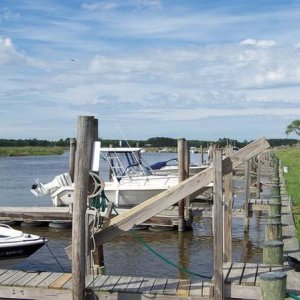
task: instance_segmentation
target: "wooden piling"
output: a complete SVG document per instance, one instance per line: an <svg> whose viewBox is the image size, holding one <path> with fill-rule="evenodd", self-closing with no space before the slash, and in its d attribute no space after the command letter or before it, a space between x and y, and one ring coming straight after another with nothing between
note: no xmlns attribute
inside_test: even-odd
<svg viewBox="0 0 300 300"><path fill-rule="evenodd" d="M274 265L278 264L282 265L283 263L283 242L281 241L268 240L270 241L265 241L263 245L263 263L265 264L269 264Z"/></svg>
<svg viewBox="0 0 300 300"><path fill-rule="evenodd" d="M190 151L189 142L186 140L185 139L184 146L184 167L185 179L189 178L190 157ZM189 224L186 222L190 220L190 208L189 210L190 204L190 196L187 196L184 200L185 214L184 212L185 222L185 230L192 230L192 228L191 224Z"/></svg>
<svg viewBox="0 0 300 300"><path fill-rule="evenodd" d="M286 288L287 274L284 272L270 272L260 275L260 285L262 297L263 300L284 300L286 297Z"/></svg>
<svg viewBox="0 0 300 300"><path fill-rule="evenodd" d="M224 245L223 249L224 253L224 262L231 262L232 260L232 196L233 198L232 191L232 183L233 173L232 171L224 175L224 230ZM228 157L232 155L233 151L233 147L230 145L226 147L225 152L226 157Z"/></svg>
<svg viewBox="0 0 300 300"><path fill-rule="evenodd" d="M280 222L267 222L265 228L265 236L266 240L276 240L281 241L282 239L282 223Z"/></svg>
<svg viewBox="0 0 300 300"><path fill-rule="evenodd" d="M244 208L245 212L244 219L244 232L248 232L249 228L249 206L250 194L251 176L251 164L250 159L245 162L245 199Z"/></svg>
<svg viewBox="0 0 300 300"><path fill-rule="evenodd" d="M178 147L178 182L182 182L186 179L185 166L185 140L183 137L182 139L178 139L177 143ZM185 203L184 199L181 199L178 203L178 231L181 232L185 230L185 221L184 217L185 207Z"/></svg>
<svg viewBox="0 0 300 300"><path fill-rule="evenodd" d="M257 155L257 171L256 176L257 174L256 178L257 192L257 198L260 198L260 194L261 182L261 154Z"/></svg>
<svg viewBox="0 0 300 300"><path fill-rule="evenodd" d="M72 182L74 182L75 164L76 145L76 139L74 138L70 138L70 146L69 163L69 172Z"/></svg>
<svg viewBox="0 0 300 300"><path fill-rule="evenodd" d="M201 160L201 164L204 164L204 154L203 145L200 146Z"/></svg>
<svg viewBox="0 0 300 300"><path fill-rule="evenodd" d="M281 203L270 203L269 206L269 216L274 216L281 215Z"/></svg>
<svg viewBox="0 0 300 300"><path fill-rule="evenodd" d="M220 300L224 299L224 293L223 266L223 210L223 201L222 162L222 151L219 149L215 149L213 154L214 160L213 180L214 184L213 188L214 192L213 217L214 227L213 225L214 255L214 300Z"/></svg>
<svg viewBox="0 0 300 300"><path fill-rule="evenodd" d="M92 154L92 145L93 139L92 130L94 122L94 118L91 116L80 116L78 119L78 131L76 155L75 174L75 197L73 207L72 245L72 300L83 300L85 296L85 229L85 216L87 204L88 186L90 166Z"/></svg>

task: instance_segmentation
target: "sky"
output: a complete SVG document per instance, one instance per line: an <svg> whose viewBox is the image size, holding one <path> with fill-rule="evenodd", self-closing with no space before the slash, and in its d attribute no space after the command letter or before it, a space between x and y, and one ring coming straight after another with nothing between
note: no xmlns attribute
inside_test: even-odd
<svg viewBox="0 0 300 300"><path fill-rule="evenodd" d="M270 138L285 138L285 128L294 120L300 118L300 1L242 0L238 1L182 0L109 0L105 1L51 0L0 0L0 138L33 138L53 140L77 136L77 116L89 115L99 119L99 137L107 139L145 139L156 136L204 140L215 140L223 137L240 140L251 140L263 136ZM298 138L294 133L289 138Z"/></svg>

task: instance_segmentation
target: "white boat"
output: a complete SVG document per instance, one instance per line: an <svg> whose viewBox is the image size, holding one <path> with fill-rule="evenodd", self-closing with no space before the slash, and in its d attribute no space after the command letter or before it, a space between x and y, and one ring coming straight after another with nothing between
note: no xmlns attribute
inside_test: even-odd
<svg viewBox="0 0 300 300"><path fill-rule="evenodd" d="M104 192L107 199L112 202L118 207L126 208L134 206L178 184L178 174L157 174L142 160L141 151L142 148L134 148L125 147L121 148L100 148L101 157L109 164L111 171L110 181L104 183L96 174L90 174L92 180L104 188ZM32 186L32 193L37 196L50 196L54 206L66 206L73 202L74 196L74 186L68 173L64 173L55 177L52 181L46 184L39 183ZM92 192L90 197L101 194L102 190L96 192Z"/></svg>
<svg viewBox="0 0 300 300"><path fill-rule="evenodd" d="M3 260L13 260L27 257L31 255L43 246L47 242L46 238L31 234L23 233L22 231L16 230L5 224L0 224L0 265L3 265Z"/></svg>

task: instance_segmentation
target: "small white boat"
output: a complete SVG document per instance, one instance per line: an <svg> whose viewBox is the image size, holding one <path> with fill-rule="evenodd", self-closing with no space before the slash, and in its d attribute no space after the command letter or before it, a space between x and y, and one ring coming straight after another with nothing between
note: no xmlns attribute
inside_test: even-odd
<svg viewBox="0 0 300 300"><path fill-rule="evenodd" d="M109 201L114 203L117 207L125 208L132 207L178 184L178 174L168 174L164 172L163 174L156 174L147 163L142 160L141 152L142 148L134 148L124 147L122 148L101 148L100 153L101 157L108 162L111 172L110 181L104 183L97 175L90 173L91 178L104 189L105 196ZM50 196L54 206L66 206L73 202L74 196L74 186L68 173L64 173L55 177L52 181L46 184L40 183L32 186L32 193L36 196ZM92 191L91 195L98 195L102 192L98 190L97 194Z"/></svg>
<svg viewBox="0 0 300 300"><path fill-rule="evenodd" d="M39 249L47 242L46 238L31 234L23 233L22 231L16 230L5 224L0 224L0 264L2 265L2 260L7 260L23 258L27 257L31 255Z"/></svg>

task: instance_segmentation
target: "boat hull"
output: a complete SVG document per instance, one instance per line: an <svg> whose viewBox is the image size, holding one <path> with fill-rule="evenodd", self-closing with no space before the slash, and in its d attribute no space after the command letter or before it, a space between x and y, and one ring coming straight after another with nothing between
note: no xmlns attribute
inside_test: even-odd
<svg viewBox="0 0 300 300"><path fill-rule="evenodd" d="M11 243L11 245L8 245L8 243L5 243L5 245L1 245L0 248L0 260L14 259L27 257L31 255L39 249L45 244L45 240L42 238L38 240L33 242L31 242L33 241L20 243L21 242L15 243Z"/></svg>

